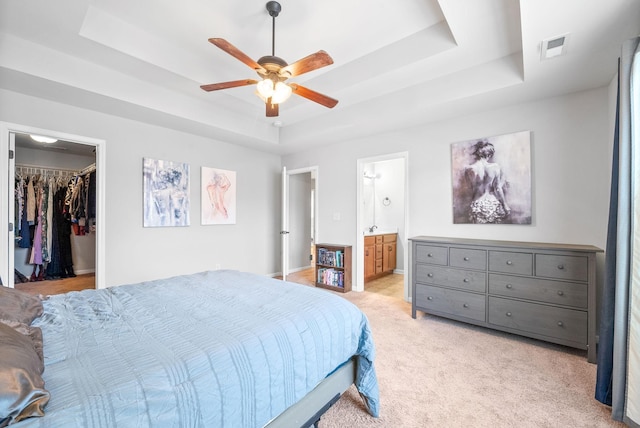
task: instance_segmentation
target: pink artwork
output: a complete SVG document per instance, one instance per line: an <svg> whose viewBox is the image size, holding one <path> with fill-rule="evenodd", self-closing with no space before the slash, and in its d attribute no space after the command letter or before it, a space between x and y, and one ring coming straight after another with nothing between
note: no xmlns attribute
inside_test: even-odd
<svg viewBox="0 0 640 428"><path fill-rule="evenodd" d="M224 170L215 168L202 167L201 178L201 223L204 225L227 224L236 224L236 175L235 171Z"/></svg>

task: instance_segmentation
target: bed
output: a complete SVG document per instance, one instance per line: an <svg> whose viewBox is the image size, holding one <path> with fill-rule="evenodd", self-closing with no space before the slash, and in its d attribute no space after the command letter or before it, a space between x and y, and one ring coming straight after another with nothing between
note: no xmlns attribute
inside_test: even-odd
<svg viewBox="0 0 640 428"><path fill-rule="evenodd" d="M220 270L116 287L55 295L43 301L44 313L33 321L32 326L41 329L44 342L44 383L50 396L42 417L31 417L11 425L17 428L34 427L278 427L309 426L348 387L354 382L371 416L379 416L379 396L374 364L374 346L367 318L359 309L342 297L326 291L243 272Z"/></svg>

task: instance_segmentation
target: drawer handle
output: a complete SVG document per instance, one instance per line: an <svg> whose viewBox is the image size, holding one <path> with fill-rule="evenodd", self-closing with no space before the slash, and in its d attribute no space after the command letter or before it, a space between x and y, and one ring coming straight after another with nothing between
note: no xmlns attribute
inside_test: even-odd
<svg viewBox="0 0 640 428"><path fill-rule="evenodd" d="M433 277L433 273L428 273L427 276L431 278Z"/></svg>
<svg viewBox="0 0 640 428"><path fill-rule="evenodd" d="M469 261L469 257L464 257L463 260L465 261Z"/></svg>
<svg viewBox="0 0 640 428"><path fill-rule="evenodd" d="M427 299L428 300L433 300L433 297L432 296L428 296Z"/></svg>
<svg viewBox="0 0 640 428"><path fill-rule="evenodd" d="M469 305L466 303L464 303L463 306L465 308L469 308Z"/></svg>
<svg viewBox="0 0 640 428"><path fill-rule="evenodd" d="M468 278L464 278L463 281L463 282L468 283L470 280Z"/></svg>
<svg viewBox="0 0 640 428"><path fill-rule="evenodd" d="M505 263L508 265L512 265L514 263L510 260L509 260Z"/></svg>
<svg viewBox="0 0 640 428"><path fill-rule="evenodd" d="M560 296L563 296L564 295L563 291L560 290L556 293Z"/></svg>
<svg viewBox="0 0 640 428"><path fill-rule="evenodd" d="M512 315L512 313L511 312L507 312L506 315L507 317L511 317Z"/></svg>
<svg viewBox="0 0 640 428"><path fill-rule="evenodd" d="M512 289L513 285L512 287L512 284L506 284L506 288L508 289Z"/></svg>
<svg viewBox="0 0 640 428"><path fill-rule="evenodd" d="M561 264L556 267L560 270L563 270L564 269L564 265L562 264Z"/></svg>
<svg viewBox="0 0 640 428"><path fill-rule="evenodd" d="M564 325L562 321L558 321L557 324L560 328L561 327Z"/></svg>

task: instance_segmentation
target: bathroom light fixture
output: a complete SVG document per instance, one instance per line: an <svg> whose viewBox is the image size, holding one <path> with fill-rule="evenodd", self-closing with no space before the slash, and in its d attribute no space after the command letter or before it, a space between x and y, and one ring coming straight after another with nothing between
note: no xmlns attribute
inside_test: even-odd
<svg viewBox="0 0 640 428"><path fill-rule="evenodd" d="M49 144L54 143L58 141L58 139L53 138L34 134L30 134L30 136L33 140L41 143L45 143Z"/></svg>

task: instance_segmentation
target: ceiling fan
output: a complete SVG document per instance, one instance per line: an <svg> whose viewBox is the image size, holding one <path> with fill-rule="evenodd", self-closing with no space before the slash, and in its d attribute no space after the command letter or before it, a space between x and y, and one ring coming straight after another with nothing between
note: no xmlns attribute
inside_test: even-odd
<svg viewBox="0 0 640 428"><path fill-rule="evenodd" d="M295 83L284 83L288 79L333 64L333 60L325 51L321 50L305 57L291 64L279 57L275 56L275 19L282 10L281 5L276 1L270 1L266 3L266 8L272 18L272 54L259 58L256 62L230 43L221 38L210 38L208 41L242 62L258 73L262 80L247 79L204 85L199 86L206 91L213 91L256 84L258 96L266 102L266 117L276 117L279 113L279 104L285 101L293 93L332 109L339 101Z"/></svg>

